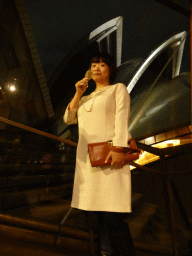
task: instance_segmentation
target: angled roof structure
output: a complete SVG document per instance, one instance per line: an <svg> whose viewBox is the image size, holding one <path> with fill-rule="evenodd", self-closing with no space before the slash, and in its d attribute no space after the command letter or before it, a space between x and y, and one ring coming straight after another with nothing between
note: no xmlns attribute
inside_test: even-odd
<svg viewBox="0 0 192 256"><path fill-rule="evenodd" d="M172 55L168 61L172 61L172 79L177 76L178 76L180 72L181 62L184 48L185 40L186 42L187 33L188 32L184 31L180 33L176 35L175 35L166 41L161 44L161 45L151 52L151 53L134 75L129 84L127 85L128 91L130 94L133 89L135 85L144 72L157 57L158 56L164 51L168 49L171 49Z"/></svg>
<svg viewBox="0 0 192 256"><path fill-rule="evenodd" d="M38 49L37 48L36 41L29 17L24 1L25 0L15 0L15 2L20 20L20 21L22 25L31 55L33 61L34 67L38 80L41 90L44 100L45 105L48 115L49 119L50 118L54 116L54 112L51 101L44 72L39 55Z"/></svg>
<svg viewBox="0 0 192 256"><path fill-rule="evenodd" d="M89 57L96 51L106 51L112 54L116 60L118 68L118 79L126 84L131 95L132 99L132 110L129 130L132 132L137 129L137 134L141 134L139 130L139 119L145 120L144 116L147 112L147 118L153 114L165 110L160 101L158 107L154 105L159 101L153 103L153 111L149 111L150 106L144 103L140 105L141 109L137 110L136 103L140 97L146 93L150 95L149 90L154 94L157 88L162 93L161 87L165 89L168 84L177 87L178 83L184 84L181 94L186 93L189 87L189 81L187 73L180 77L180 72L189 72L189 37L186 36L190 26L189 21L189 14L188 3L180 5L180 1L163 1L150 0L146 3L136 0L127 2L123 0L118 1L112 0L106 0L104 5L95 6L92 2L88 1L86 7L81 2L74 6L74 1L68 0L64 1L58 0L53 1L45 0L40 1L20 0L14 0L17 8L20 19L31 55L34 67L44 100L47 113L50 118L54 117L58 106L61 110L65 106L73 93L74 85L74 81L83 76L86 70L87 60L82 64L83 55ZM164 67L161 65L157 68L157 62L161 62L160 58L167 62L175 50L176 53L163 72L161 78L156 83L155 80L158 76L158 73L154 72L153 67L159 71ZM74 67L73 78L68 75L72 69L73 64L76 62L81 51L81 61ZM138 89L142 87L143 80L147 73L150 73L144 90ZM57 99L54 106L53 101L53 97ZM179 101L178 97L174 104ZM80 71L79 75L76 71ZM167 76L163 75L167 72ZM166 130L166 126L162 129Z"/></svg>

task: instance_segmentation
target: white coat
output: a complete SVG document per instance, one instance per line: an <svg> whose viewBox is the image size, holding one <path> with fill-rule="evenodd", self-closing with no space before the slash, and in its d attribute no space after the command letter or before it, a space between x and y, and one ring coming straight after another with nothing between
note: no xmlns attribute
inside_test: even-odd
<svg viewBox="0 0 192 256"><path fill-rule="evenodd" d="M95 211L124 212L131 212L131 174L129 165L127 164L120 168L108 166L100 167L92 167L90 162L87 144L90 143L111 140L113 141L113 146L127 147L131 136L128 131L128 122L130 110L130 98L126 86L121 83L116 83L118 84L106 86L102 91L95 92L87 96L83 96L79 102L78 108L69 110L68 109L68 105L64 115L64 122L68 124L74 124L78 122L79 134L79 139L77 149L75 174L72 200L71 207L84 210Z"/></svg>

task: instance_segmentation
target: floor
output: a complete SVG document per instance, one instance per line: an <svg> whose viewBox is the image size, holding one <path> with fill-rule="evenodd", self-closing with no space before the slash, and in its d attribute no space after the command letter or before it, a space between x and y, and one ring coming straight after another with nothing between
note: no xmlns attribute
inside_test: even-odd
<svg viewBox="0 0 192 256"><path fill-rule="evenodd" d="M60 256L64 256L71 255L76 256L81 255L88 256L91 254L83 252L76 245L76 239L73 246L68 246L68 249L62 248L60 250L45 244L29 243L19 240L16 233L12 233L12 238L9 236L2 235L2 228L0 225L0 256ZM41 208L42 207L38 207L31 209L30 214L34 219L39 218L49 222L55 223L59 223L63 218L65 210L67 213L68 207L66 210L64 205L62 203L62 208L59 204L44 205L43 212ZM151 245L157 244L166 247L170 246L171 242L170 234L167 231L163 224L157 220L156 220L151 228L152 232L148 232L144 235L142 239L144 243ZM75 215L75 211L74 209L72 216L68 218L67 222L69 226L79 226L83 225L83 220L80 215ZM177 256L183 256L192 255L192 254L187 247L186 244L187 243L180 234L182 230L178 233L178 239L181 243L185 243L184 248ZM152 252L136 249L136 256L148 256L157 255L155 256L172 255L170 254L164 254ZM23 209L22 215L28 215L29 208L28 210ZM21 215L21 208L19 212L15 211L14 213L17 217ZM76 218L73 218L73 213ZM73 252L76 250L76 253ZM50 212L52 213L50 216ZM67 248L67 244L65 247ZM10 227L9 230L10 233Z"/></svg>
<svg viewBox="0 0 192 256"><path fill-rule="evenodd" d="M0 234L0 255L3 256L62 256L76 256L80 255L89 256L91 255L88 253L83 253L79 251L75 253L70 253L70 247L67 253L64 249L64 248L61 250L51 247L43 245L23 242L16 239L11 239L8 237L3 236L3 238ZM136 256L149 256L156 255L154 256L172 255L170 254L164 254L146 251L136 249ZM183 256L192 255L190 251L185 249L177 255L181 255Z"/></svg>

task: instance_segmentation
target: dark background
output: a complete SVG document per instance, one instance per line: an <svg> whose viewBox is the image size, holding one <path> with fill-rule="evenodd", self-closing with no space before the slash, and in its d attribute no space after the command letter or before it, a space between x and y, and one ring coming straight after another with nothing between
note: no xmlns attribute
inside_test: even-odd
<svg viewBox="0 0 192 256"><path fill-rule="evenodd" d="M122 62L135 58L145 58L159 45L170 37L182 31L190 31L190 19L189 14L190 0L165 1L147 0L70 0L25 0L26 5L35 35L40 56L46 77L48 78L65 56L81 38L85 36L104 23L118 16L123 16L123 35L122 58ZM190 71L190 35L188 35L185 46L181 69L181 72ZM168 8L166 4L170 6Z"/></svg>

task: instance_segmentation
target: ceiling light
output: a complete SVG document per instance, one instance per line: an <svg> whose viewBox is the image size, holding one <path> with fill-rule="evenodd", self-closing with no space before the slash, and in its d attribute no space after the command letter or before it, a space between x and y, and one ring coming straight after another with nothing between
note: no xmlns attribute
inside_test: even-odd
<svg viewBox="0 0 192 256"><path fill-rule="evenodd" d="M12 92L16 91L16 89L15 85L10 85L9 88L10 91Z"/></svg>

